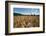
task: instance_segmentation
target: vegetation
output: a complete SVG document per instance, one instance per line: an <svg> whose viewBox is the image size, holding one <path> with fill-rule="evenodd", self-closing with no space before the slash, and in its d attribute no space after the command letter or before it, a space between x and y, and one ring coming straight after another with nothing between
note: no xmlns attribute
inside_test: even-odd
<svg viewBox="0 0 46 36"><path fill-rule="evenodd" d="M14 28L23 28L34 27L39 27L39 16L35 15L37 16L14 16Z"/></svg>

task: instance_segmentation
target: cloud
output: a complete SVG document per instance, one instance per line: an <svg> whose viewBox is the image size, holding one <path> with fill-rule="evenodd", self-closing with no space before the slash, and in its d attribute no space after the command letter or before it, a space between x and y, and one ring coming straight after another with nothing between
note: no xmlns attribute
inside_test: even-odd
<svg viewBox="0 0 46 36"><path fill-rule="evenodd" d="M40 14L40 12L39 8L15 8L13 9L14 13L18 13L26 15L35 15L33 14L38 15Z"/></svg>

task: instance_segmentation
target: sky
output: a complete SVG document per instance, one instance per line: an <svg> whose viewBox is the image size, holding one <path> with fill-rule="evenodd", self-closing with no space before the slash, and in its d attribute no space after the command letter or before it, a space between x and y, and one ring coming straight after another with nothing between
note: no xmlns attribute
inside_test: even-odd
<svg viewBox="0 0 46 36"><path fill-rule="evenodd" d="M38 15L40 14L40 9L38 8L13 8L14 13L24 14L25 15L29 15L33 14Z"/></svg>

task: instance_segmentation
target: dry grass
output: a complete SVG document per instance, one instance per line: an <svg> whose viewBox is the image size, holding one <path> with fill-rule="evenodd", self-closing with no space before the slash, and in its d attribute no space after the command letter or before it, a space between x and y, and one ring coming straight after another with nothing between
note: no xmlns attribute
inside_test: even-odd
<svg viewBox="0 0 46 36"><path fill-rule="evenodd" d="M23 28L34 27L39 27L39 16L14 16L14 28Z"/></svg>

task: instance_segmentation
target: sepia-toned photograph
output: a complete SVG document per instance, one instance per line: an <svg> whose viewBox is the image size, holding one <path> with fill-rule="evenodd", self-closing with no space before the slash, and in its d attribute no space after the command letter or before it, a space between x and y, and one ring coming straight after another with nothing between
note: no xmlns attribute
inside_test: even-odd
<svg viewBox="0 0 46 36"><path fill-rule="evenodd" d="M39 22L40 18L39 20L40 12L39 8L13 8L13 10L14 14L13 12L14 18L14 28L24 28L35 27L39 27Z"/></svg>

